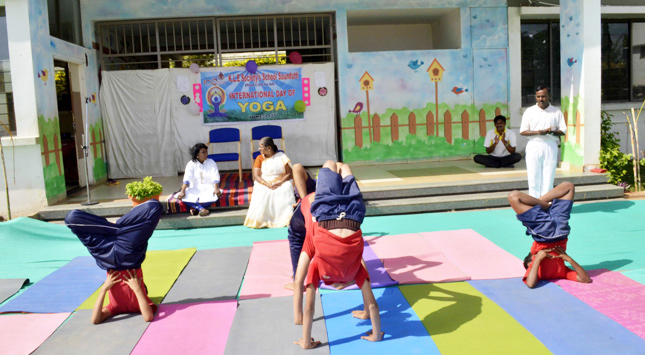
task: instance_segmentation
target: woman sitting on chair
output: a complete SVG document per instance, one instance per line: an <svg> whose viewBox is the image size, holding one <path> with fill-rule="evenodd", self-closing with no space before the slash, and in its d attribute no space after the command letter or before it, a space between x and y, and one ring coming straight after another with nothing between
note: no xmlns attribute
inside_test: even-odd
<svg viewBox="0 0 645 355"><path fill-rule="evenodd" d="M194 216L198 214L201 216L205 216L209 214L209 208L222 194L219 188L220 176L217 165L213 160L208 158L208 147L203 143L198 143L190 149L192 159L188 163L185 169L182 187L180 191L176 194L176 198L183 201L185 205L189 208L190 214Z"/></svg>
<svg viewBox="0 0 645 355"><path fill-rule="evenodd" d="M287 226L293 213L293 206L295 202L291 163L287 155L277 150L272 138L264 137L259 142L259 149L260 155L256 158L253 168L254 187L249 208L244 225L251 228L277 228Z"/></svg>

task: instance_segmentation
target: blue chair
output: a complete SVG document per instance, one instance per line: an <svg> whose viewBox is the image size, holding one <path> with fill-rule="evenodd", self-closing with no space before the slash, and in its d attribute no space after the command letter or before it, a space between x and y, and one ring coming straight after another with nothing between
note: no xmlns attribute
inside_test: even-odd
<svg viewBox="0 0 645 355"><path fill-rule="evenodd" d="M280 138L281 144L281 150L278 152L284 152L285 148L285 141L283 135L281 126L271 125L263 125L251 128L251 149L253 161L257 158L260 154L255 143L255 141L259 140L264 137L268 136L275 140Z"/></svg>
<svg viewBox="0 0 645 355"><path fill-rule="evenodd" d="M214 152L213 144L220 143L228 143L237 142L237 152L231 153L225 153L209 154L208 157L216 162L223 162L236 161L238 162L239 182L242 182L241 144L241 138L239 129L235 128L217 128L219 129L214 129L209 132L209 150Z"/></svg>

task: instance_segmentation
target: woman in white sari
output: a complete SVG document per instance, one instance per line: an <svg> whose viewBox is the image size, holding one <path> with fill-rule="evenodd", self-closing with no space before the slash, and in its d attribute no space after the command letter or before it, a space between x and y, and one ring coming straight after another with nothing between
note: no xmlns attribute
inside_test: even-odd
<svg viewBox="0 0 645 355"><path fill-rule="evenodd" d="M210 213L208 209L222 194L219 188L220 176L217 165L213 160L208 158L208 147L203 143L197 143L191 150L191 161L189 161L185 169L182 187L175 197L182 201L189 209L191 215L207 216Z"/></svg>
<svg viewBox="0 0 645 355"><path fill-rule="evenodd" d="M295 201L294 190L292 179L291 163L286 154L278 151L271 137L263 137L259 143L259 150L261 154L257 157L253 167L253 173L254 185L249 208L244 225L251 228L277 228L287 226L291 218Z"/></svg>

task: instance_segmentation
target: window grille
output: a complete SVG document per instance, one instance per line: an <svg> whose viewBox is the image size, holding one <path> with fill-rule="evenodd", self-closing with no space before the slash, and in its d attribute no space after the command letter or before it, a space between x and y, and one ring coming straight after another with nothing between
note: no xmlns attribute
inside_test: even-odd
<svg viewBox="0 0 645 355"><path fill-rule="evenodd" d="M97 23L97 35L103 70L153 69L171 67L180 62L179 66L186 66L193 62L206 66L222 66L230 61L271 56L278 64L290 51L299 51L304 62L328 62L333 60L333 18L331 14L307 14L303 15L240 17L214 17L105 22Z"/></svg>

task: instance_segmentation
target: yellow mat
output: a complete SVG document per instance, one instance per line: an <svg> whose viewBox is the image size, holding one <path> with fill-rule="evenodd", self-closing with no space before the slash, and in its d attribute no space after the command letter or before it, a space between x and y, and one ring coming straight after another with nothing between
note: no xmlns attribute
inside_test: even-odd
<svg viewBox="0 0 645 355"><path fill-rule="evenodd" d="M146 258L142 266L144 281L147 287L150 299L157 305L161 302L196 251L196 248L186 248L188 249L149 251L146 254ZM80 305L77 309L92 309L98 296L99 290L97 289L87 300ZM108 304L108 297L105 297L104 306Z"/></svg>
<svg viewBox="0 0 645 355"><path fill-rule="evenodd" d="M442 354L550 354L549 350L535 337L495 303L465 282L399 286L402 293L422 321L426 329Z"/></svg>

